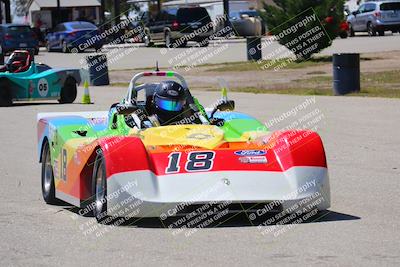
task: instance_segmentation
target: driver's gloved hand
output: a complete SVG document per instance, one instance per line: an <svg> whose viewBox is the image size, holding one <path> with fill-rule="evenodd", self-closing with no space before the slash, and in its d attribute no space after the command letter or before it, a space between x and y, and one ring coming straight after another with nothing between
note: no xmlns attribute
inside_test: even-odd
<svg viewBox="0 0 400 267"><path fill-rule="evenodd" d="M224 125L225 121L224 119L218 118L211 118L210 120L210 124L213 125L217 125L215 126L222 127Z"/></svg>

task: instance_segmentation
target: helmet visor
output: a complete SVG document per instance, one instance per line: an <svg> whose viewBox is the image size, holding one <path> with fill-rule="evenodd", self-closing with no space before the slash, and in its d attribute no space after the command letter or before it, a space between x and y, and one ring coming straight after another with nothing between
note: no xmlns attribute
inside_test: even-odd
<svg viewBox="0 0 400 267"><path fill-rule="evenodd" d="M185 101L186 100L178 100L164 99L159 97L155 97L155 103L158 108L168 111L181 111L184 105Z"/></svg>

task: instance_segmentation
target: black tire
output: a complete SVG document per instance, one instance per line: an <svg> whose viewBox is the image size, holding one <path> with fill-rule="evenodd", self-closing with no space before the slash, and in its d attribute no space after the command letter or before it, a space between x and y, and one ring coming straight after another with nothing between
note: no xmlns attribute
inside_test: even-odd
<svg viewBox="0 0 400 267"><path fill-rule="evenodd" d="M200 47L207 47L209 44L209 40L208 39L204 39L199 43Z"/></svg>
<svg viewBox="0 0 400 267"><path fill-rule="evenodd" d="M51 164L49 143L45 141L44 146L42 152L42 170L41 177L42 195L44 200L47 204L51 204L53 205L61 203L55 197L55 187L53 169Z"/></svg>
<svg viewBox="0 0 400 267"><path fill-rule="evenodd" d="M353 37L355 36L355 33L353 28L351 24L349 22L349 25L348 36Z"/></svg>
<svg viewBox="0 0 400 267"><path fill-rule="evenodd" d="M0 107L4 107L11 106L12 104L12 92L10 84L8 80L6 79L0 79Z"/></svg>
<svg viewBox="0 0 400 267"><path fill-rule="evenodd" d="M144 33L143 41L146 47L152 47L154 44L151 39L151 37L149 33L147 32Z"/></svg>
<svg viewBox="0 0 400 267"><path fill-rule="evenodd" d="M109 217L107 215L107 197L106 199L107 194L106 169L104 157L101 152L97 154L96 159L94 165L92 181L93 206L93 215L99 223L105 223Z"/></svg>
<svg viewBox="0 0 400 267"><path fill-rule="evenodd" d="M49 42L47 40L46 44L46 48L48 52L52 52L53 51L51 47L50 46Z"/></svg>
<svg viewBox="0 0 400 267"><path fill-rule="evenodd" d="M70 53L70 49L69 49L67 44L65 40L63 40L62 43L62 52L65 53Z"/></svg>
<svg viewBox="0 0 400 267"><path fill-rule="evenodd" d="M168 48L175 48L174 45L175 41L171 36L170 32L168 31L167 31L164 36L165 47L166 46Z"/></svg>
<svg viewBox="0 0 400 267"><path fill-rule="evenodd" d="M34 50L34 55L38 55L39 53L39 48L38 48Z"/></svg>
<svg viewBox="0 0 400 267"><path fill-rule="evenodd" d="M179 46L181 48L183 48L187 46L187 41L182 42Z"/></svg>
<svg viewBox="0 0 400 267"><path fill-rule="evenodd" d="M61 104L72 103L75 101L77 94L77 85L75 79L71 78L73 77L68 77L65 82L63 88L62 86L60 96L59 103Z"/></svg>
<svg viewBox="0 0 400 267"><path fill-rule="evenodd" d="M381 31L378 31L379 36L384 36L385 35L385 31L383 30L379 30Z"/></svg>
<svg viewBox="0 0 400 267"><path fill-rule="evenodd" d="M102 46L102 45L98 46L94 46L96 47L94 48L96 52L101 52Z"/></svg>
<svg viewBox="0 0 400 267"><path fill-rule="evenodd" d="M339 38L346 39L348 37L348 33L346 31L342 31L343 32L340 32L339 36L341 37Z"/></svg>
<svg viewBox="0 0 400 267"><path fill-rule="evenodd" d="M368 21L367 27L367 31L369 36L371 37L376 36L376 30L370 21L369 23Z"/></svg>

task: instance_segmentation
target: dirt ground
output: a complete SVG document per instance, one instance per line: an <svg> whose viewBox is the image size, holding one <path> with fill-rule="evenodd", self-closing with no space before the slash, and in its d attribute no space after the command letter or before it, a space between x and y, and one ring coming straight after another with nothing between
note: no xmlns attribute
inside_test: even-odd
<svg viewBox="0 0 400 267"><path fill-rule="evenodd" d="M328 63L324 64L319 64L302 68L284 68L277 71L271 69L255 71L220 71L216 72L212 70L223 65L212 65L199 67L186 71L183 68L177 71L183 74L192 89L210 90L219 88L218 79L223 79L228 82L229 88L236 88L251 87L269 89L277 89L292 85L299 80L306 79L317 76L323 76L332 77L332 63ZM370 53L361 53L361 59L365 58L369 60L361 60L361 73L372 73L396 70L400 70L400 51L394 51L390 52ZM128 83L133 75L141 70L137 69L134 70L110 71L110 78L113 83Z"/></svg>

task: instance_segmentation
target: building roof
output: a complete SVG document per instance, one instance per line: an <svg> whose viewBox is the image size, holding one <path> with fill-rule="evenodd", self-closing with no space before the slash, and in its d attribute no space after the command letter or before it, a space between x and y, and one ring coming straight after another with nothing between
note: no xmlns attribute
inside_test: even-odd
<svg viewBox="0 0 400 267"><path fill-rule="evenodd" d="M60 0L60 7L75 7L94 6L101 6L100 2L97 0ZM43 7L47 8L50 7L57 7L57 0L30 0L28 6L30 7L33 2L35 2L38 6L42 8Z"/></svg>

